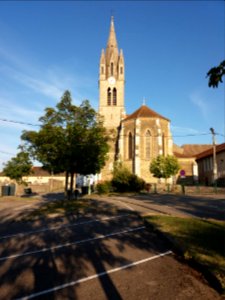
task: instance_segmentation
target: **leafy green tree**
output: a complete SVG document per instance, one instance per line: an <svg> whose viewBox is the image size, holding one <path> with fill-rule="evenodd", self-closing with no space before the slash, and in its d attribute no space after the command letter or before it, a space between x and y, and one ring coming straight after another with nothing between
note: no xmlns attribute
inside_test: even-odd
<svg viewBox="0 0 225 300"><path fill-rule="evenodd" d="M225 60L224 60L217 66L212 68L208 71L207 76L209 79L208 83L209 87L217 88L219 84L223 82L222 78L225 74Z"/></svg>
<svg viewBox="0 0 225 300"><path fill-rule="evenodd" d="M21 183L25 184L27 183L23 180L23 176L27 176L32 173L32 163L27 152L22 151L18 153L16 157L14 157L9 161L6 163L4 168L3 169L3 173L11 179L16 180L17 183L21 184Z"/></svg>
<svg viewBox="0 0 225 300"><path fill-rule="evenodd" d="M180 166L176 157L170 155L166 156L159 155L154 159L152 161L150 165L150 171L153 175L154 177L158 178L162 178L167 179L172 176L175 175L176 175L180 168Z"/></svg>
<svg viewBox="0 0 225 300"><path fill-rule="evenodd" d="M60 101L55 108L45 108L45 115L39 119L42 124L39 131L24 131L21 138L26 142L26 147L33 157L42 163L44 168L55 173L66 172L66 190L70 179L70 191L73 191L74 179L74 175L77 173L85 175L98 173L104 165L108 151L108 138L101 119L95 111L90 105L88 100L83 101L80 106L73 105L71 95L69 91L65 91Z"/></svg>

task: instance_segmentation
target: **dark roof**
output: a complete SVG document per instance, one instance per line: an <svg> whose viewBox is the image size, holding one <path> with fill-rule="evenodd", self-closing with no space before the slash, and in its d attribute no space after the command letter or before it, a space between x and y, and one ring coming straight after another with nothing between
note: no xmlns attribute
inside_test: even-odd
<svg viewBox="0 0 225 300"><path fill-rule="evenodd" d="M133 113L125 118L123 121L132 120L130 119L145 118L159 118L164 119L168 121L170 121L170 120L164 117L156 112L152 110L148 107L145 105L143 105Z"/></svg>
<svg viewBox="0 0 225 300"><path fill-rule="evenodd" d="M213 155L213 148L211 144L211 148L198 154L196 159L198 160L199 159L207 157ZM225 151L225 143L218 145L216 145L216 153L218 153L224 151Z"/></svg>

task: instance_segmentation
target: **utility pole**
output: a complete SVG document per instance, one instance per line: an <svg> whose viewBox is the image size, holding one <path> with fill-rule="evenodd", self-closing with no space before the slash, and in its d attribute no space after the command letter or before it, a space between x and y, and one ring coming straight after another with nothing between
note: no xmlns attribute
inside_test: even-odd
<svg viewBox="0 0 225 300"><path fill-rule="evenodd" d="M217 176L217 168L216 153L216 145L215 134L216 136L214 129L212 128L210 128L211 133L212 133L213 149L213 183L216 184Z"/></svg>

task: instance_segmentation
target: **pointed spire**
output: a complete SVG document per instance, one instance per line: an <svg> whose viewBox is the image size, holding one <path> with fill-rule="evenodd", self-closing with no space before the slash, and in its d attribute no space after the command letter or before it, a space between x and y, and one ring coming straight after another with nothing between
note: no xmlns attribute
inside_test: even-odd
<svg viewBox="0 0 225 300"><path fill-rule="evenodd" d="M119 56L119 64L123 64L124 62L123 52L121 48Z"/></svg>
<svg viewBox="0 0 225 300"><path fill-rule="evenodd" d="M102 49L100 61L100 64L105 64L105 54L104 49Z"/></svg>
<svg viewBox="0 0 225 300"><path fill-rule="evenodd" d="M109 59L111 55L110 56L111 52L114 52L118 57L118 48L117 43L115 30L114 25L114 18L115 17L111 16L111 20L109 36L107 44L106 54L106 58Z"/></svg>

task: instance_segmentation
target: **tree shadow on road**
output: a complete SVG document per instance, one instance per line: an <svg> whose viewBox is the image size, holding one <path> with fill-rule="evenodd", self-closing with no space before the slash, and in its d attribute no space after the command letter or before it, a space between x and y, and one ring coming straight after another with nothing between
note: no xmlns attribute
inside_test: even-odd
<svg viewBox="0 0 225 300"><path fill-rule="evenodd" d="M82 213L73 213L53 218L44 217L34 221L15 221L11 224L3 221L0 226L4 228L7 235L15 233L15 227L17 233L21 232L28 233L15 236L4 237L4 229L1 233L0 244L0 287L1 291L0 299L13 299L27 296L51 289L51 291L38 295L36 299L80 299L82 294L82 299L123 299L118 289L107 270L120 267L139 259L163 252L168 250L168 245L164 240L159 238L155 232L139 229L143 224L137 215L125 209L119 209L115 205L86 199L90 203ZM81 290L81 284L79 280L97 274L105 275L97 277L97 289L84 295ZM129 228L134 229L133 233L126 232ZM58 290L53 288L61 286ZM17 253L19 257L13 257Z"/></svg>

